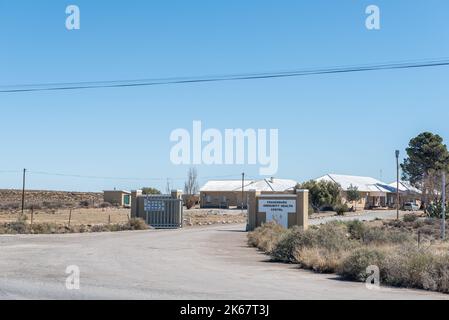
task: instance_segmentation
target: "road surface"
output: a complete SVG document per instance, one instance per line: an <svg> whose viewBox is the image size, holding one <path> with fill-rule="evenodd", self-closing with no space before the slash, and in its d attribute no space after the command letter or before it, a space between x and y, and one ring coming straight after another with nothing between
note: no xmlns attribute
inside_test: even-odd
<svg viewBox="0 0 449 320"><path fill-rule="evenodd" d="M314 225L326 223L333 221L349 221L353 220L366 221L372 221L378 219L385 220L392 219L396 219L397 215L396 210L368 210L358 213L348 213L344 216L331 216L323 217L319 218L309 219L309 224ZM404 211L400 211L400 217L402 217L409 212Z"/></svg>
<svg viewBox="0 0 449 320"><path fill-rule="evenodd" d="M89 234L0 236L0 299L447 299L449 296L425 291L384 288L378 291L368 290L363 284L341 281L334 275L322 275L299 269L295 266L268 262L266 256L246 246L246 234L243 225L227 225L168 231L145 231ZM66 267L74 264L80 268L80 290L70 290L66 289Z"/></svg>

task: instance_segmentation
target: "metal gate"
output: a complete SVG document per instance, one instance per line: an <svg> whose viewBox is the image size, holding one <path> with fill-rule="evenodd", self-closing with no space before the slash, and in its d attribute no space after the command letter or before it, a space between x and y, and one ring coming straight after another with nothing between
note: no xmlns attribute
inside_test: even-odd
<svg viewBox="0 0 449 320"><path fill-rule="evenodd" d="M174 199L168 195L148 195L143 197L144 199L144 205L145 219L147 224L155 228L160 229L171 229L182 228L183 220L183 203L181 199Z"/></svg>

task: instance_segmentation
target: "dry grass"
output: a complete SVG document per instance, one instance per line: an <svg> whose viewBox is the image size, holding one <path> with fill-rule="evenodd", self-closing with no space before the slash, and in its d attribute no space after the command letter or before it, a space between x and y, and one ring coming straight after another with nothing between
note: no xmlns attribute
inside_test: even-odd
<svg viewBox="0 0 449 320"><path fill-rule="evenodd" d="M295 263L304 268L324 273L336 273L347 279L357 281L364 281L367 277L367 267L374 265L380 268L381 284L422 289L449 293L449 243L436 240L439 230L439 221L427 221L420 223L414 219L406 219L406 221L380 223L376 222L367 223L357 222L350 222L346 223L336 222L327 224L304 231L297 227L288 230L271 225L265 225L248 234L248 243L259 248L271 256L272 260L290 263ZM417 233L423 233L423 227L427 232L423 241L418 246Z"/></svg>
<svg viewBox="0 0 449 320"><path fill-rule="evenodd" d="M111 232L133 230L144 230L149 228L142 219L136 218L132 218L123 223L112 223L104 224L86 225L82 224L78 225L67 225L45 222L30 223L25 215L19 215L16 221L4 223L0 224L0 234L56 234L73 233L96 232Z"/></svg>
<svg viewBox="0 0 449 320"><path fill-rule="evenodd" d="M122 223L127 223L130 212L130 209L112 208L92 208L88 209L76 209L72 210L71 225L85 225L104 224L109 223L109 216L111 224ZM70 209L62 209L58 210L34 210L33 221L36 223L68 224L70 212ZM0 223L13 222L17 220L19 213L4 212L0 212ZM29 222L31 219L31 210L26 210L25 213Z"/></svg>

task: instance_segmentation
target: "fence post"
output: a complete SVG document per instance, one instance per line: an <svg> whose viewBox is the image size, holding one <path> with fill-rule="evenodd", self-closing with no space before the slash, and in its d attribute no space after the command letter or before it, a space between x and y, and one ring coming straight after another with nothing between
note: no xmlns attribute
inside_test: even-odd
<svg viewBox="0 0 449 320"><path fill-rule="evenodd" d="M70 227L71 222L72 210L71 208L69 212L69 217L68 226Z"/></svg>

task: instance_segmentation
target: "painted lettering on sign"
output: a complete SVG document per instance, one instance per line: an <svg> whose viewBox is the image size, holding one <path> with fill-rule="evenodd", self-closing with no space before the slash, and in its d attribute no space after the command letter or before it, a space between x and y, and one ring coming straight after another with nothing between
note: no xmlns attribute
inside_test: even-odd
<svg viewBox="0 0 449 320"><path fill-rule="evenodd" d="M259 199L259 212L266 212L266 222L275 222L287 228L288 228L288 213L296 213L296 200L272 199Z"/></svg>

